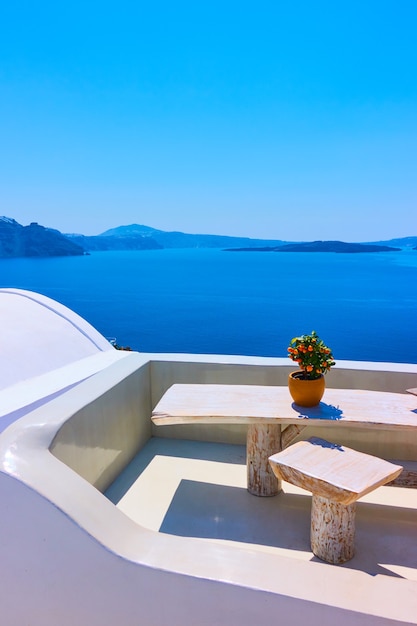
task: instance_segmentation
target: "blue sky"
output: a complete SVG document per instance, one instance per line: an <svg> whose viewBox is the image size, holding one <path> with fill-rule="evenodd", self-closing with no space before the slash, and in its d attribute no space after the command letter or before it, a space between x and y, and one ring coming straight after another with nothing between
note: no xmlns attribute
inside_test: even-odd
<svg viewBox="0 0 417 626"><path fill-rule="evenodd" d="M140 2L40 2L17 0L2 5L0 21L0 213L27 225L32 221L67 232L98 234L119 224L141 223L161 229L293 240L334 239L363 242L417 234L417 4L416 0L280 1Z"/></svg>

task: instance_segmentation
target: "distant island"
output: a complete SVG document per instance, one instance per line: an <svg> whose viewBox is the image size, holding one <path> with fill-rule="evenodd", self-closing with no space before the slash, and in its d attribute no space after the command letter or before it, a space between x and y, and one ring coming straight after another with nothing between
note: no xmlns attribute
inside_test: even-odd
<svg viewBox="0 0 417 626"><path fill-rule="evenodd" d="M246 250L251 251L307 251L303 246L324 246L316 251L352 252L376 252L400 250L404 248L417 249L417 237L411 237L399 238L381 242L367 242L358 244L339 242L322 242L305 243L270 239L270 240L207 234L191 234L178 231L164 231L140 224L132 224L111 229L99 235L87 237L80 235L65 235L71 240L89 251L102 250L120 250L168 248L172 249L187 248L211 248L238 251ZM294 248L302 246L302 250ZM328 246L327 250L323 249Z"/></svg>
<svg viewBox="0 0 417 626"><path fill-rule="evenodd" d="M221 249L227 247L241 247L245 246L250 248L263 245L277 246L288 243L282 240L270 240L254 239L246 237L236 237L223 235L201 234L191 234L178 231L164 231L138 224L131 224L133 225L122 226L106 231L99 236L111 238L115 240L123 241L132 238L150 238L156 242L161 248L212 248Z"/></svg>
<svg viewBox="0 0 417 626"><path fill-rule="evenodd" d="M0 258L29 257L70 256L80 256L86 254L86 251L76 243L71 241L57 230L45 228L34 222L27 226L22 226L12 218L0 217Z"/></svg>
<svg viewBox="0 0 417 626"><path fill-rule="evenodd" d="M331 252L348 253L397 251L404 248L417 250L417 237L408 237L381 242L349 243L338 241L291 242L280 240L265 240L221 235L199 234L190 234L177 231L169 232L138 224L117 227L95 236L87 236L80 234L63 234L58 230L41 226L36 222L23 226L10 217L0 217L0 258L70 256L79 256L97 252L125 250L132 251L144 251L165 249L206 248L237 252L247 251L260 252Z"/></svg>
<svg viewBox="0 0 417 626"><path fill-rule="evenodd" d="M276 247L246 248L236 248L228 249L225 251L234 252L250 251L253 252L322 252L345 253L370 253L381 252L400 251L401 248L392 247L384 245L372 244L348 243L340 241L316 241L300 243L286 244Z"/></svg>
<svg viewBox="0 0 417 626"><path fill-rule="evenodd" d="M148 250L161 249L164 247L156 241L153 237L137 236L126 236L122 237L102 235L95 236L73 235L67 235L68 239L82 248L87 251L100 251L123 250Z"/></svg>

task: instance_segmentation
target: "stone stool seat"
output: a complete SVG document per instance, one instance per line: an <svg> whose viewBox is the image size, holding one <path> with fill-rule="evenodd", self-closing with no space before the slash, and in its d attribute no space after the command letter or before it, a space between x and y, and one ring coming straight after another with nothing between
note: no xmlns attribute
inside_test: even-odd
<svg viewBox="0 0 417 626"><path fill-rule="evenodd" d="M356 500L366 494L396 478L402 471L403 467L375 457L315 437L305 441L301 441L270 457L269 461L275 475L281 479L312 492L311 533L311 547L314 554L324 561L335 564L347 561L353 557L354 549Z"/></svg>

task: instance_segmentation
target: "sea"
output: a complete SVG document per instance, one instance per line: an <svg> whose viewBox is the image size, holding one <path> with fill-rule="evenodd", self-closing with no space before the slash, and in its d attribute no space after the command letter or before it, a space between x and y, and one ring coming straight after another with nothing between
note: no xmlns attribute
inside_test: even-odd
<svg viewBox="0 0 417 626"><path fill-rule="evenodd" d="M38 292L62 303L83 317L107 338L116 340L117 344L138 351L237 355L286 356L289 342L292 338L315 330L333 351L335 359L384 362L417 363L417 251L403 250L399 252L346 254L326 253L230 252L217 249L200 249L94 252L87 256L73 257L3 259L0 263L0 286L18 288Z"/></svg>

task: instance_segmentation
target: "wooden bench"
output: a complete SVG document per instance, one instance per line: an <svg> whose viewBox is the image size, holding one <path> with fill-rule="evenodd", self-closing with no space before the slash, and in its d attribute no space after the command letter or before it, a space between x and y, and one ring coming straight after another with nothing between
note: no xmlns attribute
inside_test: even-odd
<svg viewBox="0 0 417 626"><path fill-rule="evenodd" d="M351 559L354 554L356 500L366 494L396 478L402 472L402 467L381 459L314 437L306 441L301 441L270 457L269 462L276 477L312 492L311 533L311 547L314 554L321 559L332 564L342 563Z"/></svg>

